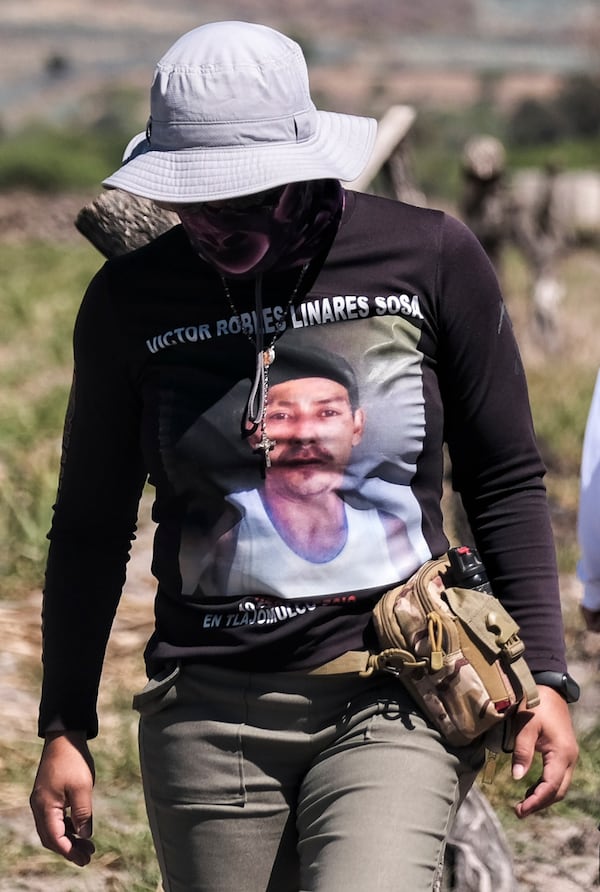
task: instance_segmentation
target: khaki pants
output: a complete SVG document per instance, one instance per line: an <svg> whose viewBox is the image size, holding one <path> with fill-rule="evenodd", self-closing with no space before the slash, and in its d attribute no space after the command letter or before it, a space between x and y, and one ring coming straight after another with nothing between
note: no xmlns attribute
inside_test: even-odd
<svg viewBox="0 0 600 892"><path fill-rule="evenodd" d="M297 673L253 674L186 664L151 682L133 701L140 714L140 754L147 810L166 892L430 892L438 882L445 840L459 801L464 797L483 761L483 747L448 748L418 712L398 681L384 674L365 680L357 675L310 676Z"/></svg>

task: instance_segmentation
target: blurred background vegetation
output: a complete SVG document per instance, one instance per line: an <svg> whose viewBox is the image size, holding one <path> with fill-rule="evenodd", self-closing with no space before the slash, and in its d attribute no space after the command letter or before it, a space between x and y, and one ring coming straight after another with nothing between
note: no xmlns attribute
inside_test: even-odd
<svg viewBox="0 0 600 892"><path fill-rule="evenodd" d="M567 77L556 95L546 99L525 98L504 111L488 99L494 75L481 75L481 98L473 105L445 109L433 103L419 107L415 124L408 140L414 177L419 187L428 197L456 202L460 185L460 158L465 141L474 134L483 133L494 135L504 143L511 169L541 167L551 162L563 170L600 169L600 75L579 74ZM81 102L87 114L56 125L42 120L25 125L22 129L2 134L0 116L0 190L27 188L50 193L97 187L103 178L120 164L124 149L132 135L144 129L146 124L146 92L128 88L111 87L91 94ZM355 109L355 113L374 114L373 106L381 105L381 99L373 98L373 105Z"/></svg>

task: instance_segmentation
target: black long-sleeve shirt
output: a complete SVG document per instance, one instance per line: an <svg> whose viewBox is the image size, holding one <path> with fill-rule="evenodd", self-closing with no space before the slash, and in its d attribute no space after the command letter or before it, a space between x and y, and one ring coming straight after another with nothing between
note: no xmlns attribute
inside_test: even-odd
<svg viewBox="0 0 600 892"><path fill-rule="evenodd" d="M67 728L97 732L96 697L105 647L120 595L141 492L147 477L156 490L153 571L157 579L156 627L146 650L150 672L165 659L184 658L261 671L302 669L370 644L370 612L380 593L447 549L441 510L444 441L448 446L454 477L494 590L520 625L531 669L565 669L564 644L553 542L543 482L544 469L536 446L522 365L494 273L476 239L460 222L443 213L348 191L340 229L324 261L312 265L291 308L286 308L298 278L298 268L262 277L262 317L266 343L275 344L268 408L277 408L277 381L334 379L351 390L354 427L344 473L337 462L334 497L338 522L333 549L299 550L293 520L285 527L265 492L264 461L240 431L256 366L255 282L229 281L229 301L218 274L195 254L182 228L176 227L144 248L105 263L88 288L75 327L75 376L67 418L59 488L51 532L43 609L44 679L39 730L58 719ZM304 436L319 445L300 467L307 481L332 470L328 462L336 447L323 433ZM295 508L299 528L305 530L312 516L297 492ZM295 424L300 416L293 405L272 418ZM318 414L320 424L342 416L330 406ZM270 474L285 474L274 453Z"/></svg>

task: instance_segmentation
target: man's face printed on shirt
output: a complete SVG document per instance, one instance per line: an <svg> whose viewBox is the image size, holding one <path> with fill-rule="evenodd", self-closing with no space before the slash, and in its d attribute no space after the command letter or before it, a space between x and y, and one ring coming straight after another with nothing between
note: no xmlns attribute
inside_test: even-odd
<svg viewBox="0 0 600 892"><path fill-rule="evenodd" d="M364 427L364 412L360 409L352 410L347 389L337 381L317 377L290 380L273 386L269 389L266 417L266 435L277 443L271 452L271 466L268 473L269 487L288 498L308 498L334 491L339 488L353 448L361 441ZM259 430L249 441L254 448L259 444L261 435Z"/></svg>

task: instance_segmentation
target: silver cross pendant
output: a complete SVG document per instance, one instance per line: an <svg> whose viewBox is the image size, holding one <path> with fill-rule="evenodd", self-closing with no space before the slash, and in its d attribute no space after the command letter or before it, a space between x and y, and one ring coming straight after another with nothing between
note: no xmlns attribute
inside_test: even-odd
<svg viewBox="0 0 600 892"><path fill-rule="evenodd" d="M265 468L270 468L272 464L270 453L276 445L276 440L270 439L267 434L264 428L262 430L261 440L254 451L257 453L262 452L263 455Z"/></svg>

